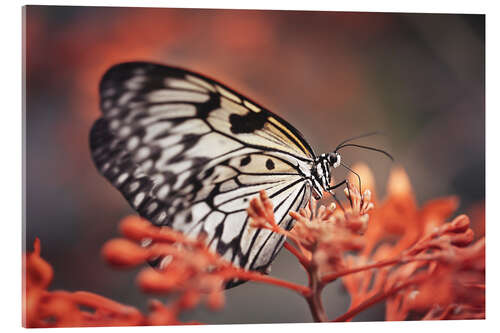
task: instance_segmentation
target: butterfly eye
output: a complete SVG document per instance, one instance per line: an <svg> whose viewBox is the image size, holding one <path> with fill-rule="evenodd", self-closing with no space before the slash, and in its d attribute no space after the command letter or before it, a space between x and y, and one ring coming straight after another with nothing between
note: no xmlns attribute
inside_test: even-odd
<svg viewBox="0 0 500 333"><path fill-rule="evenodd" d="M334 165L337 161L337 154L335 153L330 153L328 156L328 162L332 165Z"/></svg>
<svg viewBox="0 0 500 333"><path fill-rule="evenodd" d="M329 159L329 163L335 168L336 168L340 165L341 161L341 157L339 153L333 152L334 153L330 153L328 157Z"/></svg>

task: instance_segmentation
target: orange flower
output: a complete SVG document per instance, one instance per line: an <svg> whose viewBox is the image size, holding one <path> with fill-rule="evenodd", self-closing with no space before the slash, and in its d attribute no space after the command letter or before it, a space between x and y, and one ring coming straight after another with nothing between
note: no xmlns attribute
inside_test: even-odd
<svg viewBox="0 0 500 333"><path fill-rule="evenodd" d="M418 208L408 175L401 167L396 167L391 171L387 186L387 196L385 200L379 203L375 202L378 208L372 211L371 218L372 223L365 236L366 244L363 255L369 255L380 242L389 238L396 238L397 242L395 246L390 249L391 253L383 253L384 257L395 255L406 248L410 246L422 236L441 224L458 208L458 198L454 196L436 199L425 204L422 208ZM371 188L374 188L373 178L370 169L365 166L356 166L355 168L361 176L362 180L368 179L371 183Z"/></svg>
<svg viewBox="0 0 500 333"><path fill-rule="evenodd" d="M182 234L166 227L156 227L149 222L138 217L128 217L121 222L120 227L122 233L129 239L116 239L108 241L103 248L102 252L105 259L112 265L118 267L131 267L153 261L157 263L155 268L145 268L138 274L137 281L142 290L149 293L162 294L177 293L179 296L173 307L179 310L191 309L204 299L211 308L216 308L223 305L224 301L220 299L225 283L229 278L225 273L232 269L231 265L206 247L203 239L193 240L186 237Z"/></svg>
<svg viewBox="0 0 500 333"><path fill-rule="evenodd" d="M360 250L363 246L360 235L366 230L369 218L367 213L374 205L370 202L371 194L367 189L362 197L359 191L353 186L349 186L350 191L346 191L346 196L350 197L352 202L352 207L344 213L339 213L334 204L329 207L321 206L317 209L316 202L313 198L308 208L301 209L299 213L293 212L289 214L297 221L291 233L301 246L307 250L306 256L312 259L314 265L318 266L320 277L325 274L339 271L345 268L342 254L347 251Z"/></svg>
<svg viewBox="0 0 500 333"><path fill-rule="evenodd" d="M349 311L365 307L375 300L387 299L386 308L386 320L405 320L411 311L423 313L425 319L450 318L450 313L456 314L461 311L461 318L475 318L484 314L484 290L480 290L484 283L484 238L470 246L474 237L469 225L469 218L464 215L459 216L449 223L443 222L458 207L458 200L454 197L433 200L420 209L417 207L408 177L402 168L396 168L391 173L388 185L388 197L375 209L371 212L371 222L363 238L366 247L359 255L347 257L346 262L351 270L361 272L343 276L343 282L351 296L351 306ZM452 312L441 309L448 309L462 298L464 284L460 282L465 275L474 282L468 282L481 287L469 291L475 295ZM373 179L368 168L360 167L357 172L362 174L362 179ZM470 261L470 256L483 261L483 265L473 267L464 265ZM388 242L398 236L394 245ZM374 269L359 270L363 266ZM354 316L357 310L349 314Z"/></svg>
<svg viewBox="0 0 500 333"><path fill-rule="evenodd" d="M289 212L296 222L292 231L287 231L278 226L275 221L272 204L263 190L259 197L251 200L248 214L254 227L268 229L288 237L289 242L295 244L286 243L285 248L295 255L308 274L309 282L308 291L302 293L308 303L315 321L327 321L326 314L321 301L321 293L327 282L325 278L340 271L345 270L344 253L353 250L359 250L362 246L359 235L366 229L369 217L367 213L373 206L370 201L371 192L367 189L362 196L356 188L350 184L345 194L352 204L351 208L341 213L333 204L328 207L322 206L318 208L315 200L311 199L309 206L299 212Z"/></svg>

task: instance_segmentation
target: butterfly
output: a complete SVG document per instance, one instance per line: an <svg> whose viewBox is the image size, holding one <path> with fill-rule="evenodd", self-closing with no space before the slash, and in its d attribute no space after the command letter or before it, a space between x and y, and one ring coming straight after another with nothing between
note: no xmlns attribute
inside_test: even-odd
<svg viewBox="0 0 500 333"><path fill-rule="evenodd" d="M188 70L145 62L134 62L115 65L104 74L99 87L102 116L94 124L90 133L90 148L97 170L115 186L139 214L158 226L168 226L190 237L204 235L208 246L235 265L250 270L266 272L284 243L284 237L268 230L252 228L246 211L250 199L264 189L273 203L276 222L289 231L293 226L293 221L287 212L298 210L306 205L312 195L317 199L321 198L324 191L331 192L346 181L330 187L331 170L343 164L338 150L351 144L344 141L331 153L316 155L301 133L286 121L255 102L215 80Z"/></svg>

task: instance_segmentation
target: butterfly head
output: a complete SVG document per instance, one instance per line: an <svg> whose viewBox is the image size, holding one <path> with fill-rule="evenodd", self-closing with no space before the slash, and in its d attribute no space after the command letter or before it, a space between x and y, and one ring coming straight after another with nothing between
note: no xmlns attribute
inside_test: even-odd
<svg viewBox="0 0 500 333"><path fill-rule="evenodd" d="M312 183L313 195L315 199L319 199L322 197L323 191L328 191L330 186L331 176L331 168L336 168L341 165L341 158L340 154L336 152L330 153L325 153L318 156L311 171L312 171Z"/></svg>
<svg viewBox="0 0 500 333"><path fill-rule="evenodd" d="M327 155L328 163L329 163L331 167L336 168L340 166L341 162L341 155L335 151L334 152L326 154L323 155Z"/></svg>

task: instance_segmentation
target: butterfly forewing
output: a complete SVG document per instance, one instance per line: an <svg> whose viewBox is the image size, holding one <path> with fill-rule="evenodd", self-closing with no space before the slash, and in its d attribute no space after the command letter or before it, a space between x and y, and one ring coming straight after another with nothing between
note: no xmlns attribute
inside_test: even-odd
<svg viewBox="0 0 500 333"><path fill-rule="evenodd" d="M298 131L282 119L222 84L203 76L182 69L146 63L127 63L113 67L104 75L100 86L102 118L96 121L91 131L90 140L92 155L98 169L124 196L138 213L157 225L166 225L193 237L204 233L210 247L235 264L247 269L266 270L282 245L283 238L268 231L250 227L246 211L249 200L265 189L274 204L276 218L280 225L288 229L292 226L288 211L302 208L311 196L306 174L316 155Z"/></svg>

